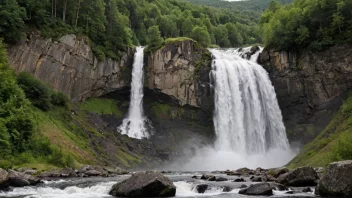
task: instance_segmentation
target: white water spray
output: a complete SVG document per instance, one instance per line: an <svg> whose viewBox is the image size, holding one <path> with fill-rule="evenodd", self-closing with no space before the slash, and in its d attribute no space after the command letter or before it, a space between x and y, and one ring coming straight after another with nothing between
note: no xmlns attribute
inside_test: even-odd
<svg viewBox="0 0 352 198"><path fill-rule="evenodd" d="M217 170L235 169L243 167L254 168L258 167L267 168L282 166L289 162L296 154L290 149L284 126L280 109L276 98L276 94L269 78L268 74L261 66L256 63L260 51L251 56L250 60L246 60L241 57L244 53L248 52L250 48L241 50L235 49L229 49L225 50L213 49L210 50L214 57L212 67L212 75L215 81L214 88L215 107L213 120L217 139L214 146L198 150L197 155L192 158L188 163L182 165L182 170L202 170L206 171Z"/></svg>
<svg viewBox="0 0 352 198"><path fill-rule="evenodd" d="M143 72L144 48L145 47L137 47L137 50L135 54L134 59L132 74L131 91L129 111L127 117L123 121L122 125L119 128L121 134L125 134L130 137L140 139L144 138L148 138L150 135L146 129L145 125L147 121L143 115L143 83L144 79Z"/></svg>

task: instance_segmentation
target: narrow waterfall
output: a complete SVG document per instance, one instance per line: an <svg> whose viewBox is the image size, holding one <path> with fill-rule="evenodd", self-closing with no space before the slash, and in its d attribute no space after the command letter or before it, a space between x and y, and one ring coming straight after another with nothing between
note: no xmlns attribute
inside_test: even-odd
<svg viewBox="0 0 352 198"><path fill-rule="evenodd" d="M143 86L144 78L143 73L144 47L137 47L137 50L134 56L134 60L132 74L131 90L130 101L129 109L127 117L124 119L122 124L119 128L120 134L125 134L130 137L139 139L146 138L150 136L145 125L146 124L146 120L143 115Z"/></svg>
<svg viewBox="0 0 352 198"><path fill-rule="evenodd" d="M289 146L282 118L281 111L278 105L275 91L272 85L267 72L256 62L259 52L255 54L253 60L246 60L241 58L238 50L227 50L211 49L214 58L212 66L212 71L215 81L215 99L214 124L217 137L216 146L216 150L236 151L237 153L254 154L260 154L265 153L271 149L283 149L287 150Z"/></svg>

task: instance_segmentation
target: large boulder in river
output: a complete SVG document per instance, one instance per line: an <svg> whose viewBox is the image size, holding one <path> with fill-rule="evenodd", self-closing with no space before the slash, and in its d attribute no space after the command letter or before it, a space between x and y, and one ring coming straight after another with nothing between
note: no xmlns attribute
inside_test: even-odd
<svg viewBox="0 0 352 198"><path fill-rule="evenodd" d="M249 186L248 188L242 189L239 192L239 194L252 195L273 195L273 193L272 186L270 184L266 183L259 183Z"/></svg>
<svg viewBox="0 0 352 198"><path fill-rule="evenodd" d="M317 174L313 168L311 167L300 167L302 168L298 168L291 172L286 173L279 176L276 182L282 184L286 186L294 186L298 187L313 186L317 185L319 178Z"/></svg>
<svg viewBox="0 0 352 198"><path fill-rule="evenodd" d="M8 179L8 172L3 169L0 168L0 185L6 183L6 182Z"/></svg>
<svg viewBox="0 0 352 198"><path fill-rule="evenodd" d="M11 186L17 187L21 187L38 184L39 183L41 182L38 178L30 175L18 172L13 170L9 170L8 173L8 184Z"/></svg>
<svg viewBox="0 0 352 198"><path fill-rule="evenodd" d="M142 172L134 174L128 179L120 183L114 185L111 190L109 194L113 196L120 197L171 197L175 196L176 192L176 188L171 180L160 173L156 172Z"/></svg>
<svg viewBox="0 0 352 198"><path fill-rule="evenodd" d="M317 187L315 193L320 195L323 196L339 196L352 197L352 159L347 161L335 162L330 164L327 169L325 176L322 178Z"/></svg>

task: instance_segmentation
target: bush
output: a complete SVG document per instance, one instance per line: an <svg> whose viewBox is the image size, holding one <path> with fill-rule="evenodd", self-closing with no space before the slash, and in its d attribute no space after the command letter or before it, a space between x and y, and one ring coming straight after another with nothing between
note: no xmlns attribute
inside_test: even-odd
<svg viewBox="0 0 352 198"><path fill-rule="evenodd" d="M66 95L65 95L61 92L54 92L53 94L52 92L51 99L51 103L56 106L66 106L67 104L68 99Z"/></svg>
<svg viewBox="0 0 352 198"><path fill-rule="evenodd" d="M6 160L0 160L0 168L6 169L7 170L12 168L12 163L10 161Z"/></svg>
<svg viewBox="0 0 352 198"><path fill-rule="evenodd" d="M50 89L46 86L39 80L34 77L29 73L25 72L23 72L18 75L17 80L17 81L20 86L24 91L26 96L31 102L33 105L41 109L46 111L50 109L51 103L51 96Z"/></svg>
<svg viewBox="0 0 352 198"><path fill-rule="evenodd" d="M333 152L334 157L336 161L348 160L352 160L352 136L348 134L343 134L339 139L337 143L337 144L334 145Z"/></svg>

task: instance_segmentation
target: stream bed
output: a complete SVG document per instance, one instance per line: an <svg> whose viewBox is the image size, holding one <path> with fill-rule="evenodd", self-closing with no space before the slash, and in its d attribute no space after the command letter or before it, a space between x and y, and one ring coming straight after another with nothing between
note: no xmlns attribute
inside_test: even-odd
<svg viewBox="0 0 352 198"><path fill-rule="evenodd" d="M61 179L50 181L44 181L44 183L34 186L18 188L14 188L9 191L5 192L0 191L0 198L6 198L10 197L15 198L113 198L108 194L113 185L128 178L131 175L123 175L123 176L103 178L104 177L79 178ZM266 196L250 196L238 194L241 185L245 184L246 185L255 184L252 182L233 182L234 179L239 178L236 176L229 176L222 174L211 174L228 179L228 181L217 182L215 181L206 181L192 178L192 176L200 176L203 174L209 174L211 173L199 172L172 172L174 173L164 174L171 179L176 187L176 197L187 197L232 198L255 197L268 197ZM274 195L269 197L293 197L297 198L306 197L315 197L314 192L304 193L298 192L303 188L294 188L295 194L285 194L289 191L278 191L274 190ZM209 186L205 193L203 194L198 193L195 188L199 184L208 184ZM224 186L229 187L234 190L228 192L223 192ZM250 181L249 178L244 178L246 181ZM312 187L313 191L314 191L314 187Z"/></svg>

